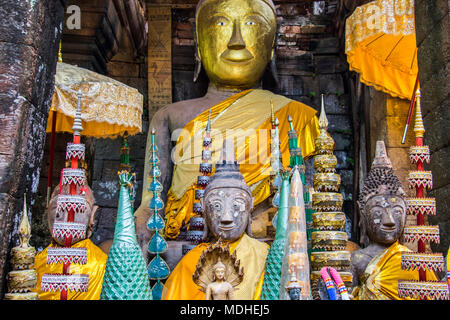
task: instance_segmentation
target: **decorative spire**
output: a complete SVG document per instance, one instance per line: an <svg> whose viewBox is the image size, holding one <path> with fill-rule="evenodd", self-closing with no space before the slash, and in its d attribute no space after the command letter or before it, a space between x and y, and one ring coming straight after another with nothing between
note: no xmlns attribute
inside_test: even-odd
<svg viewBox="0 0 450 320"><path fill-rule="evenodd" d="M261 300L278 300L279 298L281 283L281 272L285 248L286 232L288 224L289 205L288 203L290 187L289 176L290 176L289 171L282 170L281 173L282 182L280 192L280 201L277 215L276 230L275 238L271 245L266 259L263 283L261 294Z"/></svg>
<svg viewBox="0 0 450 320"><path fill-rule="evenodd" d="M113 241L119 241L123 243L133 244L137 244L135 229L135 224L133 214L133 209L131 205L130 198L129 194L127 189L132 187L132 180L135 174L130 174L126 171L118 172L119 178L120 189L118 210Z"/></svg>
<svg viewBox="0 0 450 320"><path fill-rule="evenodd" d="M26 194L24 194L24 201L23 212L19 228L20 245L12 248L10 262L12 271L9 272L6 278L8 291L5 295L4 300L38 300L38 296L37 292L31 292L35 289L37 282L37 275L33 267L36 251L34 247L29 246L29 240L31 236L31 230L28 218L26 200Z"/></svg>
<svg viewBox="0 0 450 320"><path fill-rule="evenodd" d="M20 246L24 248L30 247L29 246L29 240L31 236L31 229L28 218L28 211L26 201L26 194L24 194L24 198L23 213L19 228Z"/></svg>
<svg viewBox="0 0 450 320"><path fill-rule="evenodd" d="M77 94L78 98L77 107L76 111L73 125L72 130L73 130L73 134L78 136L80 135L82 130L83 130L82 124L81 113L81 101L82 93L80 89Z"/></svg>
<svg viewBox="0 0 450 320"><path fill-rule="evenodd" d="M129 132L125 131L123 137L123 144L120 150L120 170L125 170L129 171L131 168L130 162L130 158L129 153L130 155L130 149L128 145L128 133Z"/></svg>
<svg viewBox="0 0 450 320"><path fill-rule="evenodd" d="M62 42L60 39L58 54L58 62L63 62L62 58L61 45L62 47Z"/></svg>
<svg viewBox="0 0 450 320"><path fill-rule="evenodd" d="M211 107L209 110L208 117L208 121L206 126L205 131L209 133L211 130Z"/></svg>
<svg viewBox="0 0 450 320"><path fill-rule="evenodd" d="M137 242L136 228L128 189L132 186L131 181L134 176L125 170L118 173L120 186L119 201L113 243L109 251L102 288L100 300L152 300L152 294L149 279L146 270L146 264L140 248Z"/></svg>
<svg viewBox="0 0 450 320"><path fill-rule="evenodd" d="M318 137L316 138L315 143L316 152L319 154L332 154L335 147L335 143L333 139L327 131L328 127L328 121L325 110L324 100L324 96L322 93L321 98L321 113L319 119L319 124L320 132Z"/></svg>
<svg viewBox="0 0 450 320"><path fill-rule="evenodd" d="M423 138L425 132L425 128L424 128L421 110L421 104L420 102L421 98L420 89L417 89L416 94L416 106L415 123L413 131L415 132L416 136L416 138Z"/></svg>
<svg viewBox="0 0 450 320"><path fill-rule="evenodd" d="M313 225L310 240L311 238L311 280L312 294L314 299L320 299L319 288L321 276L320 272L323 266L331 266L326 261L333 261L333 266L338 269L343 277L351 283L352 276L348 267L350 264L350 253L345 248L347 241L347 235L345 231L345 214L342 210L344 200L342 195L339 191L341 182L341 177L336 171L337 159L334 154L335 142L327 130L329 123L326 115L324 99L323 93L321 96L321 111L319 119L320 134L315 141L315 146L317 155L314 156L314 169L313 180L314 192L312 196L312 208L317 211L312 216Z"/></svg>
<svg viewBox="0 0 450 320"><path fill-rule="evenodd" d="M324 96L322 93L321 98L321 111L319 119L319 128L325 130L327 130L328 126L328 120L325 111L324 100Z"/></svg>
<svg viewBox="0 0 450 320"><path fill-rule="evenodd" d="M165 222L158 212L164 209L164 203L160 197L163 187L157 178L160 177L161 173L157 165L159 161L157 154L157 148L155 140L156 130L152 127L151 135L152 149L152 153L150 161L152 166L150 173L153 182L150 184L149 191L153 192L153 196L150 202L149 207L152 212L147 225L148 229L154 233L148 245L148 250L150 254L156 254L150 262L147 269L148 277L152 280L156 280L156 282L152 288L152 295L154 300L160 300L164 289L164 286L161 280L166 279L170 273L170 269L166 262L161 258L160 254L164 253L168 249L168 245L164 238L160 234L165 226Z"/></svg>

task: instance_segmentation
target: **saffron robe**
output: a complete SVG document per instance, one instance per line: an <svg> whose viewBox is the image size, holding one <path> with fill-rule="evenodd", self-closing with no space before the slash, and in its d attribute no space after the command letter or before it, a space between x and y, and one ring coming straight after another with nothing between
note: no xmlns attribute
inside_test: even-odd
<svg viewBox="0 0 450 320"><path fill-rule="evenodd" d="M360 285L354 288L352 294L355 300L416 300L409 298L400 298L398 294L398 280L419 280L418 270L405 270L401 269L401 256L402 252L410 252L412 251L397 241L389 247L381 252L370 261L360 279ZM437 280L435 273L427 271L427 280Z"/></svg>
<svg viewBox="0 0 450 320"><path fill-rule="evenodd" d="M240 264L244 269L244 280L235 288L234 297L237 300L259 300L261 292L264 275L264 268L269 246L265 243L250 237L244 233L242 237L238 240L230 243L230 252L232 253L236 250L237 259L240 259ZM199 286L195 284L192 277L201 254L209 245L209 243L201 243L187 253L176 266L171 273L165 284L165 289L161 300L205 300L205 293L201 291Z"/></svg>
<svg viewBox="0 0 450 320"><path fill-rule="evenodd" d="M68 291L67 296L67 300L99 300L103 282L103 278L105 270L107 255L89 239L84 239L72 245L73 248L87 248L87 264L82 265L78 264L71 264L69 268L69 274L88 274L89 278L88 292L80 292ZM63 273L63 263L53 264L46 264L47 254L48 247L57 247L56 243L52 242L49 246L35 256L35 260L34 267L37 273L37 284L35 292L38 292L39 296L39 300L60 300L60 291L55 291L47 292L41 291L41 280L44 273Z"/></svg>

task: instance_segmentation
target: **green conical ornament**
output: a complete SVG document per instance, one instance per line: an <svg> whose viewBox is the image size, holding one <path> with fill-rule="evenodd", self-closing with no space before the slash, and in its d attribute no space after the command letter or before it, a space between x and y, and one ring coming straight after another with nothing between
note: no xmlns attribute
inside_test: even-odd
<svg viewBox="0 0 450 320"><path fill-rule="evenodd" d="M289 194L289 171L282 171L281 173L282 181L279 207L277 215L277 224L275 238L269 250L265 265L265 271L261 295L261 300L279 300L280 283L284 250L288 220L289 208L288 202Z"/></svg>
<svg viewBox="0 0 450 320"><path fill-rule="evenodd" d="M118 210L113 243L109 251L100 299L103 300L152 300L152 293L144 259L140 248L137 242L136 230L132 207L130 199L129 188L133 176L126 171L119 172L120 189Z"/></svg>

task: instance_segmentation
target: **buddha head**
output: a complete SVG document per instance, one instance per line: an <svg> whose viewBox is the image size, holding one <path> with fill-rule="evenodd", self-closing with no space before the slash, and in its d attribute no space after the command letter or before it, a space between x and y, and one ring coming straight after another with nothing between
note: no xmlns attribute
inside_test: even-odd
<svg viewBox="0 0 450 320"><path fill-rule="evenodd" d="M220 281L224 280L225 276L226 268L224 264L219 259L217 263L213 266L213 275L214 281Z"/></svg>
<svg viewBox="0 0 450 320"><path fill-rule="evenodd" d="M358 200L361 216L360 225L362 233L362 240L363 244L368 245L369 241L387 246L393 243L399 239L403 231L406 220L406 206L404 198L405 194L400 181L393 171L391 163L387 156L385 146L383 141L377 141L376 150L376 155L369 173L366 179Z"/></svg>
<svg viewBox="0 0 450 320"><path fill-rule="evenodd" d="M89 238L92 234L92 229L94 224L95 214L98 207L93 203L95 202L93 192L91 188L87 185L85 185L85 198L88 204L87 211L83 214L76 214L74 223L82 224L86 226L86 238ZM51 233L52 233L54 224L56 222L66 222L68 213L57 212L57 200L59 192L59 185L55 187L49 202L47 213L48 226ZM61 189L61 194L69 194L69 186L63 186ZM61 245L64 245L64 240L53 237L54 241ZM77 242L78 241L73 241L72 244Z"/></svg>
<svg viewBox="0 0 450 320"><path fill-rule="evenodd" d="M200 0L197 6L195 22L197 47L196 55L201 62L212 84L218 88L241 89L251 88L258 83L274 54L274 50L276 31L276 11L272 0Z"/></svg>
<svg viewBox="0 0 450 320"><path fill-rule="evenodd" d="M216 165L216 170L205 190L204 196L201 200L207 227L211 235L217 239L233 241L239 239L246 230L250 234L250 226L251 212L253 208L253 199L251 191L239 170L239 165L235 159L234 146L232 140L225 140L222 153L222 159Z"/></svg>

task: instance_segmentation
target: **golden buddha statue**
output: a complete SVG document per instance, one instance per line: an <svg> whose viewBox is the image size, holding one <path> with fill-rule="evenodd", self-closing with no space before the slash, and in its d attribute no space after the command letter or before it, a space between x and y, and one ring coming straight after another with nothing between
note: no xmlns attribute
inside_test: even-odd
<svg viewBox="0 0 450 320"><path fill-rule="evenodd" d="M255 211L269 205L270 187L270 155L271 103L276 117L280 119L287 119L288 114L292 116L295 127L301 138L299 142L304 157L310 156L314 151L314 141L319 132L316 111L307 105L261 89L261 77L274 56L276 31L276 11L272 0L200 0L197 6L195 15L196 43L196 56L208 75L210 82L206 95L200 98L182 101L167 105L156 112L149 126L155 128L163 190L161 197L166 202L165 211L166 218L165 237L169 239L176 239L184 222L186 225L195 214L191 211L194 200L194 187L199 171L202 149L202 132L207 123L210 109L213 130L211 130L213 163L217 160L223 139L233 137L238 139L236 156L246 183L251 187L254 199ZM142 202L135 214L139 242L145 254L150 235L146 227L150 212L148 208L152 195L148 190L150 163L149 139L147 144ZM288 135L280 134L280 141L284 165L289 166ZM290 130L287 122L280 122L279 132L286 132ZM172 151L173 143L173 138L177 141Z"/></svg>

